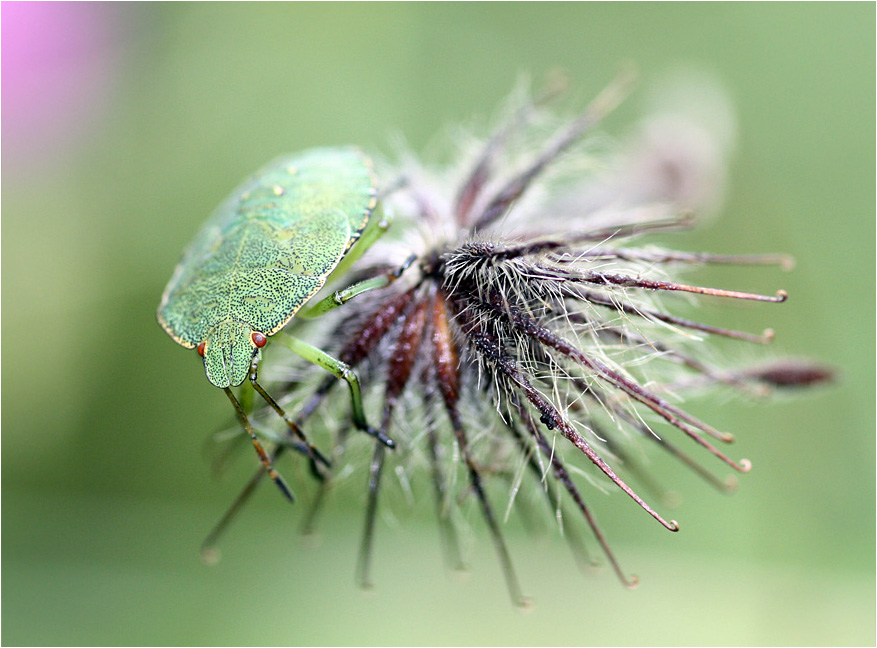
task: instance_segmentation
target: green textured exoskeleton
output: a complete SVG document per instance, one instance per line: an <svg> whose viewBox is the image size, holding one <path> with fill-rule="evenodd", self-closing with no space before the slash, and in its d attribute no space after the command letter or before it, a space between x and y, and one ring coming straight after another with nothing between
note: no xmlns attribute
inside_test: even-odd
<svg viewBox="0 0 877 648"><path fill-rule="evenodd" d="M159 324L182 346L196 349L203 358L206 375L212 384L226 391L267 470L290 500L292 495L274 470L243 410L230 388L250 380L255 388L287 422L294 433L307 444L313 459L327 463L255 379L259 350L322 288L332 273L343 271L386 230L388 223L377 215L377 185L368 158L353 148L315 149L277 159L242 184L214 213L184 254L164 292L158 312ZM276 337L288 348L349 382L355 422L359 428L381 438L365 421L358 382L348 366L300 340L284 335ZM385 284L393 278L379 277L331 295L309 309L319 315L360 293Z"/></svg>

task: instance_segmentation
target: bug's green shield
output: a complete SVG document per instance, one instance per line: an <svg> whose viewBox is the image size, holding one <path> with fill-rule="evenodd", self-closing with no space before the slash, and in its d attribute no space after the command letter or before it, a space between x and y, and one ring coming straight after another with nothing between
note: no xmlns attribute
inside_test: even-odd
<svg viewBox="0 0 877 648"><path fill-rule="evenodd" d="M271 335L280 330L319 289L365 228L375 205L375 183L368 159L353 148L316 149L276 160L242 184L216 211L186 251L163 295L158 314L159 322L176 341L189 349L205 343L205 366L210 382L221 387L240 384L245 378L255 350L249 337L253 331Z"/></svg>

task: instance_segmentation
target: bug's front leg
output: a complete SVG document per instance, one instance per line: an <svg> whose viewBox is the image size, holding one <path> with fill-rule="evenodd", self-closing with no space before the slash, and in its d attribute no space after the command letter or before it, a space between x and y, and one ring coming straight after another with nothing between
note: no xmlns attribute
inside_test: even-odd
<svg viewBox="0 0 877 648"><path fill-rule="evenodd" d="M331 467L329 460L314 446L309 441L299 426L286 412L277 402L257 381L258 369L258 360L254 359L250 369L249 384L284 421L287 425L291 434L292 434L300 440L302 447L297 448L312 459L315 474L319 475L321 474L316 467L317 463L322 464L326 469Z"/></svg>
<svg viewBox="0 0 877 648"><path fill-rule="evenodd" d="M273 338L304 359L324 369L336 377L345 381L349 388L351 396L353 421L357 428L374 437L386 446L391 448L395 448L395 442L384 434L368 425L364 411L359 380L354 371L345 363L333 357L327 353L293 336L280 332Z"/></svg>

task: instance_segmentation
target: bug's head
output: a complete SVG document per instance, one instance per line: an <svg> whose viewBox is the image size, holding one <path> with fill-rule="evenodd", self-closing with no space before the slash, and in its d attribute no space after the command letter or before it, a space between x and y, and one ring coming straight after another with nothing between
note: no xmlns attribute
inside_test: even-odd
<svg viewBox="0 0 877 648"><path fill-rule="evenodd" d="M253 359L260 348L267 342L267 338L259 332L254 332L249 325L231 320L227 320L218 324L197 348L198 352L203 358L207 378L215 387L224 388L241 385L248 377Z"/></svg>

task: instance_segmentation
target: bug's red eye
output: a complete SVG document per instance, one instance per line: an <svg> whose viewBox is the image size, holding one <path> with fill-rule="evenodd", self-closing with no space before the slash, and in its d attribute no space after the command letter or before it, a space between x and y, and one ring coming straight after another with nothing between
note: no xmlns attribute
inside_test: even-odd
<svg viewBox="0 0 877 648"><path fill-rule="evenodd" d="M267 342L267 338L264 334L257 332L252 332L251 338L256 347L263 347Z"/></svg>
<svg viewBox="0 0 877 648"><path fill-rule="evenodd" d="M206 344L205 342L201 342L197 347L197 351L199 355L203 357L205 353Z"/></svg>

